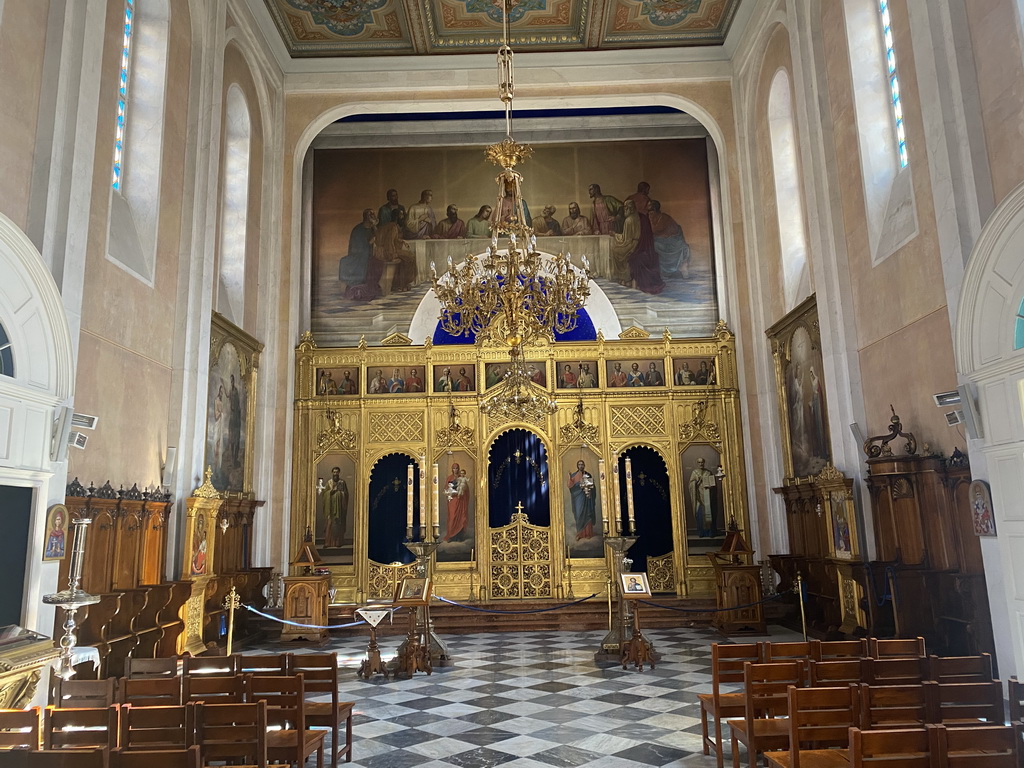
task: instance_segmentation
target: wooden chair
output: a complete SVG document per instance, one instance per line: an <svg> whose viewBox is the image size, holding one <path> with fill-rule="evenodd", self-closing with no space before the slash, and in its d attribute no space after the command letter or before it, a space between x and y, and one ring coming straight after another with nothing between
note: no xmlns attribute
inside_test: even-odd
<svg viewBox="0 0 1024 768"><path fill-rule="evenodd" d="M789 729L786 718L788 705L787 694L789 688L803 685L805 678L805 665L800 661L755 664L745 663L744 668L744 718L727 720L731 733L733 767L740 768L739 745L744 743L748 752L748 764L752 768L757 765L757 755L765 751L785 749L788 745Z"/></svg>
<svg viewBox="0 0 1024 768"><path fill-rule="evenodd" d="M182 704L182 679L177 677L144 677L132 679L123 678L119 681L118 690L118 704L130 704L137 707L144 706L172 706Z"/></svg>
<svg viewBox="0 0 1024 768"><path fill-rule="evenodd" d="M998 725L969 728L939 728L937 733L939 743L938 752L941 756L941 761L937 764L937 768L1021 768L1024 764L1024 747L1021 742L1024 737L1024 726L1019 723L1011 725Z"/></svg>
<svg viewBox="0 0 1024 768"><path fill-rule="evenodd" d="M1011 677L1008 682L1010 720L1014 722L1019 722L1024 720L1024 683L1019 682L1016 677Z"/></svg>
<svg viewBox="0 0 1024 768"><path fill-rule="evenodd" d="M716 756L718 768L724 768L724 755L722 746L722 722L729 718L744 717L744 695L740 692L722 692L722 685L743 683L744 663L759 663L763 661L762 648L759 643L737 644L723 644L713 643L711 648L712 664L712 694L698 694L700 706L703 754L708 755L712 749ZM713 720L714 737L709 736L709 717Z"/></svg>
<svg viewBox="0 0 1024 768"><path fill-rule="evenodd" d="M849 768L932 768L934 732L934 725L920 728L885 730L866 730L851 728L849 734Z"/></svg>
<svg viewBox="0 0 1024 768"><path fill-rule="evenodd" d="M43 749L48 750L75 748L109 748L118 746L118 706L100 708L60 708L49 706L45 708L42 727L42 735Z"/></svg>
<svg viewBox="0 0 1024 768"><path fill-rule="evenodd" d="M40 711L38 707L25 710L18 710L10 709L0 710L0 752L8 750L38 750L40 746Z"/></svg>
<svg viewBox="0 0 1024 768"><path fill-rule="evenodd" d="M765 642L763 652L764 662L768 663L780 661L799 660L820 660L820 641L811 640L806 642Z"/></svg>
<svg viewBox="0 0 1024 768"><path fill-rule="evenodd" d="M198 744L184 749L141 751L126 751L122 749L112 750L110 754L109 768L201 768L201 753Z"/></svg>
<svg viewBox="0 0 1024 768"><path fill-rule="evenodd" d="M911 639L888 639L868 638L869 651L868 655L876 659L926 657L925 642L923 638L919 637Z"/></svg>
<svg viewBox="0 0 1024 768"><path fill-rule="evenodd" d="M994 679L992 658L990 654L984 653L976 656L942 657L932 655L928 657L928 670L927 679L933 681L942 683L977 682L990 682Z"/></svg>
<svg viewBox="0 0 1024 768"><path fill-rule="evenodd" d="M125 672L124 677L128 679L136 679L158 677L179 677L179 657L150 658L138 659L129 657L125 661Z"/></svg>
<svg viewBox="0 0 1024 768"><path fill-rule="evenodd" d="M198 703L195 708L195 742L200 748L202 764L206 765L211 761L243 761L257 768L267 768L267 706L265 701L238 704L216 704Z"/></svg>
<svg viewBox="0 0 1024 768"><path fill-rule="evenodd" d="M183 676L182 703L196 702L215 703L242 703L246 701L245 696L247 675L238 674L231 676L209 675Z"/></svg>
<svg viewBox="0 0 1024 768"><path fill-rule="evenodd" d="M195 705L155 706L145 706L141 707L130 705L121 707L120 716L120 749L124 751L137 751L183 749L193 744L195 731L194 712Z"/></svg>
<svg viewBox="0 0 1024 768"><path fill-rule="evenodd" d="M927 682L923 684L928 702L930 722L956 727L971 727L1003 724L1005 715L1001 684L998 680L984 683L943 683Z"/></svg>
<svg viewBox="0 0 1024 768"><path fill-rule="evenodd" d="M924 685L894 686L872 686L861 684L859 696L860 703L859 728L865 730L886 730L923 728L929 721L929 703Z"/></svg>
<svg viewBox="0 0 1024 768"><path fill-rule="evenodd" d="M108 751L105 747L95 749L75 749L16 751L5 755L4 768L108 768Z"/></svg>
<svg viewBox="0 0 1024 768"><path fill-rule="evenodd" d="M196 675L207 676L234 676L241 673L241 659L239 655L234 654L230 656L217 656L203 657L185 656L182 660L182 674L185 678Z"/></svg>
<svg viewBox="0 0 1024 768"><path fill-rule="evenodd" d="M764 756L770 767L785 768L848 768L847 753L851 728L857 726L859 686L851 685L846 687L824 688L800 688L793 686L788 689L789 730L789 747L787 751L766 752Z"/></svg>
<svg viewBox="0 0 1024 768"><path fill-rule="evenodd" d="M820 660L855 659L869 656L867 640L863 638L858 640L824 641L819 642L819 652Z"/></svg>
<svg viewBox="0 0 1024 768"><path fill-rule="evenodd" d="M288 761L302 767L310 755L316 753L318 768L323 766L325 732L320 730L307 730L305 711L305 690L302 673L290 676L247 676L247 696L250 701L264 701L267 705L267 724L271 729L267 735L267 757L274 761Z"/></svg>
<svg viewBox="0 0 1024 768"><path fill-rule="evenodd" d="M51 704L58 708L99 708L108 707L115 703L115 688L116 680L112 678L100 680L64 680L55 676L53 686Z"/></svg>
<svg viewBox="0 0 1024 768"><path fill-rule="evenodd" d="M281 674L285 675L290 674L291 654L287 653L269 655L241 655L239 661L239 672L244 673L265 676Z"/></svg>
<svg viewBox="0 0 1024 768"><path fill-rule="evenodd" d="M822 661L809 661L808 666L809 686L814 687L830 687L845 686L851 684L860 684L863 678L863 659L837 659Z"/></svg>
<svg viewBox="0 0 1024 768"><path fill-rule="evenodd" d="M871 685L912 685L922 683L928 677L927 659L923 657L891 658L878 659L871 657L862 660L862 681Z"/></svg>
<svg viewBox="0 0 1024 768"><path fill-rule="evenodd" d="M332 768L336 767L339 756L344 755L347 763L352 761L352 718L354 702L338 701L338 679L337 656L332 653L325 654L290 654L290 673L303 675L306 694L331 694L331 702L305 702L306 727L328 727L332 734L330 761ZM339 739L339 725L345 722L345 744L341 745Z"/></svg>

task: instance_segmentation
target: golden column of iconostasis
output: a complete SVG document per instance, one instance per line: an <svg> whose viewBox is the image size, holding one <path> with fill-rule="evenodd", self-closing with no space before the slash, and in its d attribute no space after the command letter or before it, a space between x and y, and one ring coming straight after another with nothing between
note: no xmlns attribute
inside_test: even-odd
<svg viewBox="0 0 1024 768"><path fill-rule="evenodd" d="M206 648L204 637L209 616L206 610L207 591L215 582L218 537L216 533L218 517L223 501L221 495L212 485L208 469L205 480L186 500L187 515L183 551L182 580L192 581L192 592L182 608L180 614L185 626L184 632L180 634L178 652L196 654L204 652Z"/></svg>
<svg viewBox="0 0 1024 768"><path fill-rule="evenodd" d="M457 558L438 557L433 574L437 594L457 600L490 595L491 564L488 532L488 459L495 439L512 428L536 433L547 452L553 598L568 598L567 558L571 561L573 594L578 597L604 591L610 564L604 546L581 547L565 519L572 514L570 478L581 460L597 485L599 508L596 528L604 518L615 536L613 470L618 457L638 448L654 451L664 464L666 513L671 519L673 546L669 556L656 564L671 594L711 595L715 578L702 552L717 549L731 518L746 532L748 526L734 337L722 323L711 337L700 339L654 338L635 328L618 340L531 346L524 356L538 371L538 390L557 400L557 412L533 422L511 422L483 414L479 406L495 393L492 387L508 357L505 347L415 345L397 333L377 345L321 350L307 334L297 348L291 536L290 551L296 551L308 526L314 532L340 601L358 601L388 594L387 578L394 584L405 572L397 568L389 573L367 559L369 488L374 466L392 453L425 468L428 515L446 538L447 486L458 488L457 470L471 495L473 515ZM723 470L703 495L714 508L716 536L699 536L688 484L696 457L705 457L706 477ZM616 362L628 372L634 362L655 369L664 383L645 387L616 386ZM565 365L580 373L586 363L595 383L584 388L560 386ZM374 391L396 378L409 379L409 392ZM465 381L466 391L440 391L448 377ZM333 546L324 547L328 529L325 508L335 525ZM713 371L710 383L696 384L703 363ZM439 509L434 508L433 465L439 475ZM607 482L598 477L603 462Z"/></svg>

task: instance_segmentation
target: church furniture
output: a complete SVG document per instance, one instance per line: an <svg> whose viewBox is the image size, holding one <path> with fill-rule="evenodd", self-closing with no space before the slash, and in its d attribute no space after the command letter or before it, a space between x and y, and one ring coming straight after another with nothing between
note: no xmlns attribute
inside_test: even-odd
<svg viewBox="0 0 1024 768"><path fill-rule="evenodd" d="M633 601L632 613L634 618L631 638L623 643L621 655L622 666L625 670L630 663L639 671L643 671L645 663L650 665L651 669L655 669L656 658L651 643L642 634L639 623L639 613L637 603Z"/></svg>
<svg viewBox="0 0 1024 768"><path fill-rule="evenodd" d="M714 570L717 608L712 624L718 631L725 635L742 633L763 634L767 633L762 604L761 567L752 563L754 551L747 544L739 530L730 530L719 552L706 553Z"/></svg>
<svg viewBox="0 0 1024 768"><path fill-rule="evenodd" d="M926 658L897 658L877 659L869 657L862 660L862 677L863 681L873 685L908 685L919 684L927 678L928 666Z"/></svg>
<svg viewBox="0 0 1024 768"><path fill-rule="evenodd" d="M270 761L288 761L302 767L310 755L317 754L317 768L322 768L323 764L325 732L321 730L311 730L307 728L304 676L300 673L295 675L281 676L249 676L247 680L247 694L250 701L265 701L267 706L267 754Z"/></svg>
<svg viewBox="0 0 1024 768"><path fill-rule="evenodd" d="M813 687L826 687L860 683L863 678L863 670L862 659L835 659L818 662L813 660L808 663L809 685Z"/></svg>
<svg viewBox="0 0 1024 768"><path fill-rule="evenodd" d="M111 750L109 768L201 768L201 753L198 744L186 748L153 750L141 752L126 750L122 748Z"/></svg>
<svg viewBox="0 0 1024 768"><path fill-rule="evenodd" d="M1015 677L1011 677L1008 682L1009 706L1010 720L1016 722L1020 722L1024 721L1024 683L1022 683Z"/></svg>
<svg viewBox="0 0 1024 768"><path fill-rule="evenodd" d="M108 760L109 752L105 747L95 749L53 750L36 750L24 752L14 752L9 755L10 761L10 768L110 768Z"/></svg>
<svg viewBox="0 0 1024 768"><path fill-rule="evenodd" d="M812 640L804 642L764 642L764 661L769 662L799 659L820 660L820 641Z"/></svg>
<svg viewBox="0 0 1024 768"><path fill-rule="evenodd" d="M1019 768L1024 761L1024 727L1019 723L1012 725L992 725L974 728L959 728L941 727L935 730L938 742L937 753L943 757L942 768Z"/></svg>
<svg viewBox="0 0 1024 768"><path fill-rule="evenodd" d="M246 674L263 675L288 674L292 664L292 654L286 653L268 655L238 655L239 673Z"/></svg>
<svg viewBox="0 0 1024 768"><path fill-rule="evenodd" d="M196 705L194 721L196 725L195 742L200 748L203 766L213 761L244 761L259 768L264 768L268 765L267 752L267 702L259 701L239 704L221 703L213 704L201 703Z"/></svg>
<svg viewBox="0 0 1024 768"><path fill-rule="evenodd" d="M880 639L873 637L868 638L869 656L876 659L899 658L924 658L926 654L925 640L921 637L904 639Z"/></svg>
<svg viewBox="0 0 1024 768"><path fill-rule="evenodd" d="M66 680L54 675L52 690L51 705L58 709L73 708L101 708L108 707L115 703L115 691L116 679L112 678L97 680L80 680L76 679Z"/></svg>
<svg viewBox="0 0 1024 768"><path fill-rule="evenodd" d="M722 692L721 685L743 683L745 662L758 663L763 662L763 647L760 643L732 644L713 643L711 647L712 679L712 693L699 693L703 753L707 755L714 750L718 768L722 768L724 764L722 733L722 722L730 718L743 716L745 712L743 692ZM709 725L713 727L714 735L711 737Z"/></svg>
<svg viewBox="0 0 1024 768"><path fill-rule="evenodd" d="M805 678L804 665L798 661L753 664L748 662L744 664L744 714L742 718L728 719L731 736L733 766L739 766L739 745L743 744L747 749L749 767L754 768L758 765L757 756L767 751L785 749L789 742L789 728L787 718L787 692L790 686L803 686Z"/></svg>
<svg viewBox="0 0 1024 768"><path fill-rule="evenodd" d="M306 702L306 723L308 727L325 727L330 729L332 736L332 750L330 761L332 768L337 765L338 757L344 755L346 762L352 762L352 721L354 702L339 701L338 692L338 677L337 656L332 653L327 654L289 654L289 673L303 675L306 694L329 694L332 700L324 702ZM343 745L339 738L339 730L341 723L345 723L345 740Z"/></svg>
<svg viewBox="0 0 1024 768"><path fill-rule="evenodd" d="M245 701L247 680L249 676L240 674L228 676L204 675L192 675L185 673L183 677L182 702L187 703L193 702L216 703L241 703Z"/></svg>
<svg viewBox="0 0 1024 768"><path fill-rule="evenodd" d="M931 721L949 726L960 727L972 727L1003 723L1005 715L1002 684L998 680L980 683L942 683L928 682L924 684L929 701Z"/></svg>
<svg viewBox="0 0 1024 768"><path fill-rule="evenodd" d="M790 686L788 690L789 734L789 746L787 750L766 752L764 756L770 768L848 768L846 751L849 745L849 730L858 725L857 719L859 691L857 685L844 688L802 688Z"/></svg>
<svg viewBox="0 0 1024 768"><path fill-rule="evenodd" d="M825 660L866 657L868 654L868 645L865 638L854 640L818 641L820 660Z"/></svg>
<svg viewBox="0 0 1024 768"><path fill-rule="evenodd" d="M19 709L28 705L35 695L44 671L58 657L59 651L52 638L14 625L0 626L0 634L6 639L0 653L0 709Z"/></svg>
<svg viewBox="0 0 1024 768"><path fill-rule="evenodd" d="M849 768L929 768L933 765L932 750L934 739L934 729L921 727L915 728L876 730L864 730L860 728L851 728L849 738L850 745L849 758Z"/></svg>
<svg viewBox="0 0 1024 768"><path fill-rule="evenodd" d="M184 656L181 661L182 673L186 678L196 674L211 676L234 676L240 673L242 663L240 654L233 654L229 656L204 656L200 657Z"/></svg>
<svg viewBox="0 0 1024 768"><path fill-rule="evenodd" d="M37 706L26 710L16 709L0 709L0 759L7 750L39 749L40 744L40 711Z"/></svg>
<svg viewBox="0 0 1024 768"><path fill-rule="evenodd" d="M938 722L930 717L929 699L925 685L870 685L860 684L860 707L858 727L871 730L922 727L926 723Z"/></svg>
<svg viewBox="0 0 1024 768"><path fill-rule="evenodd" d="M120 749L124 751L137 751L181 749L191 746L194 737L195 725L194 719L195 705L188 705L121 706L120 711L119 738Z"/></svg>
<svg viewBox="0 0 1024 768"><path fill-rule="evenodd" d="M933 655L928 657L928 672L927 679L941 683L970 682L989 682L995 679L992 657L989 653L976 656L941 657Z"/></svg>
<svg viewBox="0 0 1024 768"><path fill-rule="evenodd" d="M329 631L325 628L328 624L328 613L330 577L317 575L301 575L284 577L284 620L310 626L304 627L282 624L281 641L304 640L321 644L329 639Z"/></svg>
<svg viewBox="0 0 1024 768"><path fill-rule="evenodd" d="M109 707L89 708L61 709L49 706L43 710L42 735L43 748L48 750L57 749L76 749L88 747L103 747L116 746L118 737L118 707L114 705Z"/></svg>
<svg viewBox="0 0 1024 768"><path fill-rule="evenodd" d="M170 706L182 704L182 678L176 677L121 678L117 687L117 702L122 705L129 704L135 707Z"/></svg>
<svg viewBox="0 0 1024 768"><path fill-rule="evenodd" d="M179 673L179 661L177 656L160 658L132 658L126 659L124 677L128 679L139 679L159 677L177 677Z"/></svg>

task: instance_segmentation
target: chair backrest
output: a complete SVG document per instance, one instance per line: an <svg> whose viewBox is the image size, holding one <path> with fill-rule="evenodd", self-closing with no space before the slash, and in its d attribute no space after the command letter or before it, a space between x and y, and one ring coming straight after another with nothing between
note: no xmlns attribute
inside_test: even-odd
<svg viewBox="0 0 1024 768"><path fill-rule="evenodd" d="M13 749L23 749L38 750L40 746L40 711L38 707L25 710L6 709L0 711L0 750Z"/></svg>
<svg viewBox="0 0 1024 768"><path fill-rule="evenodd" d="M858 658L854 659L837 659L821 661L809 661L808 666L809 685L813 687L833 687L851 684L859 684L863 679L863 659Z"/></svg>
<svg viewBox="0 0 1024 768"><path fill-rule="evenodd" d="M246 681L249 676L241 674L231 676L207 675L183 676L182 702L231 703L243 703L245 699Z"/></svg>
<svg viewBox="0 0 1024 768"><path fill-rule="evenodd" d="M269 726L278 726L285 729L301 731L305 730L305 697L304 675L300 673L295 675L283 676L247 676L247 697L249 701L265 701L267 706L267 721Z"/></svg>
<svg viewBox="0 0 1024 768"><path fill-rule="evenodd" d="M195 727L194 718L194 704L187 705L157 706L122 706L120 713L120 746L122 750L131 751L169 749L181 749L192 745Z"/></svg>
<svg viewBox="0 0 1024 768"><path fill-rule="evenodd" d="M720 687L722 683L731 684L743 683L744 678L744 663L759 663L763 662L762 647L759 643L733 644L723 644L713 643L711 648L712 654L712 674L713 698L717 707L721 692Z"/></svg>
<svg viewBox="0 0 1024 768"><path fill-rule="evenodd" d="M167 706L180 705L182 701L182 679L177 677L144 677L131 679L123 678L119 681L118 690L118 702L122 704L131 704L135 706Z"/></svg>
<svg viewBox="0 0 1024 768"><path fill-rule="evenodd" d="M11 758L10 763L5 763L5 768L8 764L13 768L108 768L107 751L104 747L94 749L50 750L40 750L22 753L12 752L5 756ZM20 761L16 761L16 756L20 757Z"/></svg>
<svg viewBox="0 0 1024 768"><path fill-rule="evenodd" d="M333 693L336 700L338 689L338 677L337 656L332 653L324 653L310 654L303 653L299 654L289 654L290 658L289 674L302 674L306 693Z"/></svg>
<svg viewBox="0 0 1024 768"><path fill-rule="evenodd" d="M820 660L820 642L815 640L804 642L765 642L763 652L765 662L793 660Z"/></svg>
<svg viewBox="0 0 1024 768"><path fill-rule="evenodd" d="M927 679L941 683L974 682L989 682L993 680L993 666L991 654L986 653L975 656L941 657L933 655L929 656L928 671Z"/></svg>
<svg viewBox="0 0 1024 768"><path fill-rule="evenodd" d="M271 655L242 655L239 660L240 672L264 676L283 674L289 674L290 654L284 653Z"/></svg>
<svg viewBox="0 0 1024 768"><path fill-rule="evenodd" d="M1024 683L1022 683L1015 677L1011 677L1008 682L1009 704L1010 717L1011 721L1018 722L1024 720Z"/></svg>
<svg viewBox="0 0 1024 768"><path fill-rule="evenodd" d="M878 659L870 657L862 660L862 681L872 685L907 685L918 684L924 681L928 676L927 661L925 657L890 658Z"/></svg>
<svg viewBox="0 0 1024 768"><path fill-rule="evenodd" d="M874 686L862 684L859 691L860 707L859 728L866 730L913 728L922 727L929 722L929 708L924 685L892 686Z"/></svg>
<svg viewBox="0 0 1024 768"><path fill-rule="evenodd" d="M849 728L857 726L859 686L851 685L844 687L822 688L799 688L792 685L788 691L788 700L790 735L790 754L791 768L799 768L799 750L812 746L816 749L835 747L847 748L849 744Z"/></svg>
<svg viewBox="0 0 1024 768"><path fill-rule="evenodd" d="M926 682L924 686L928 700L930 721L956 727L968 727L999 724L1003 724L1005 715L1001 684L998 680L982 683L944 683Z"/></svg>
<svg viewBox="0 0 1024 768"><path fill-rule="evenodd" d="M865 637L857 640L823 641L819 643L820 660L841 659L851 659L869 656L868 643Z"/></svg>
<svg viewBox="0 0 1024 768"><path fill-rule="evenodd" d="M95 708L108 707L115 703L115 679L111 678L100 680L65 680L58 677L54 679L52 705L59 708Z"/></svg>
<svg viewBox="0 0 1024 768"><path fill-rule="evenodd" d="M968 728L940 728L938 733L939 751L942 756L941 768L1020 768L1024 762L1021 741L1024 736L1021 723L1010 725L997 725Z"/></svg>
<svg viewBox="0 0 1024 768"><path fill-rule="evenodd" d="M869 656L877 659L896 658L926 657L925 642L922 637L908 639L888 639L868 638Z"/></svg>
<svg viewBox="0 0 1024 768"><path fill-rule="evenodd" d="M267 765L266 731L267 727L266 703L261 701L241 704L197 704L195 714L196 731L195 740L200 749L204 764L212 760L239 760L263 768Z"/></svg>
<svg viewBox="0 0 1024 768"><path fill-rule="evenodd" d="M182 660L182 674L186 677L193 675L212 676L233 676L241 673L241 660L239 655L234 654L230 656L203 656L199 657L185 656Z"/></svg>
<svg viewBox="0 0 1024 768"><path fill-rule="evenodd" d="M744 685L745 717L748 721L760 718L785 717L788 710L787 694L790 687L803 685L805 678L804 664L799 661L754 664L747 662L744 666Z"/></svg>
<svg viewBox="0 0 1024 768"><path fill-rule="evenodd" d="M125 658L125 678L132 679L159 677L175 677L179 675L179 659L175 657L166 657L162 658Z"/></svg>
<svg viewBox="0 0 1024 768"><path fill-rule="evenodd" d="M133 752L120 749L111 751L110 756L109 768L201 768L201 753L198 744L185 749L167 750L157 750L141 752Z"/></svg>
<svg viewBox="0 0 1024 768"><path fill-rule="evenodd" d="M851 728L849 734L850 749L849 756L850 768L932 768L932 749L934 740L930 728L924 726L920 728L883 730L874 731Z"/></svg>
<svg viewBox="0 0 1024 768"><path fill-rule="evenodd" d="M98 708L57 708L49 705L44 711L42 738L44 749L48 750L72 748L99 747L111 748L118 746L118 706Z"/></svg>

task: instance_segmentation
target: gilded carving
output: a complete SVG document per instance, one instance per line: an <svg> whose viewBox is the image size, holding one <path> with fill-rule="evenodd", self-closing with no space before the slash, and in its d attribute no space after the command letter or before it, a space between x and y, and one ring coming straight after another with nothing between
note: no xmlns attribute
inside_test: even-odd
<svg viewBox="0 0 1024 768"><path fill-rule="evenodd" d="M324 415L324 428L317 434L317 445L318 453L322 454L331 448L336 446L342 450L354 450L356 446L356 433L344 427L342 422L343 414L339 411L328 409Z"/></svg>
<svg viewBox="0 0 1024 768"><path fill-rule="evenodd" d="M681 425L679 429L679 438L681 442L689 442L699 437L713 443L718 443L721 439L721 431L716 423L706 420L707 402L703 400L698 400L693 405L691 417L689 421Z"/></svg>
<svg viewBox="0 0 1024 768"><path fill-rule="evenodd" d="M552 593L552 580L550 534L550 529L531 525L525 513L519 512L513 514L511 524L490 531L490 544L492 597L496 599L535 598L551 597Z"/></svg>
<svg viewBox="0 0 1024 768"><path fill-rule="evenodd" d="M424 428L422 414L417 412L402 411L371 412L369 419L370 442L377 443L408 442L422 442L424 438Z"/></svg>
<svg viewBox="0 0 1024 768"><path fill-rule="evenodd" d="M647 564L649 583L653 592L674 592L676 579L674 565L674 553L670 552L662 556L656 557L648 557Z"/></svg>
<svg viewBox="0 0 1024 768"><path fill-rule="evenodd" d="M650 332L636 326L630 326L619 334L619 339L630 340L644 340L650 338Z"/></svg>
<svg viewBox="0 0 1024 768"><path fill-rule="evenodd" d="M412 344L412 339L405 334L396 331L382 339L381 344L383 346L408 346Z"/></svg>
<svg viewBox="0 0 1024 768"><path fill-rule="evenodd" d="M611 413L611 432L613 436L621 437L634 435L641 436L663 436L665 432L665 419L663 406L624 406L612 408Z"/></svg>
<svg viewBox="0 0 1024 768"><path fill-rule="evenodd" d="M221 497L221 493L212 485L212 468L208 466L204 474L204 482L192 492L192 496L199 498L216 499Z"/></svg>
<svg viewBox="0 0 1024 768"><path fill-rule="evenodd" d="M416 575L416 562L404 565L400 564L385 564L369 561L369 574L368 595L371 600L380 599L390 599L394 598L397 585L402 579Z"/></svg>

